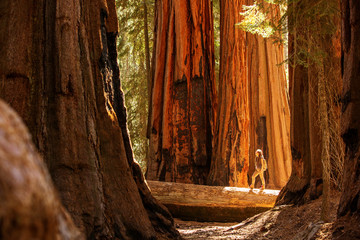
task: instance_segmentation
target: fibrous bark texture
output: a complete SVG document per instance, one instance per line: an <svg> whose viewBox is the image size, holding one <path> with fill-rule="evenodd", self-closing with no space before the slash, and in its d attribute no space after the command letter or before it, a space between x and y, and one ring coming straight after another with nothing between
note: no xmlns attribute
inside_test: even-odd
<svg viewBox="0 0 360 240"><path fill-rule="evenodd" d="M204 184L209 171L211 158L211 146L215 101L213 39L212 7L209 0L191 1L158 0L156 4L154 53L153 54L153 76L150 108L149 137L149 156L147 174L147 178L153 180L170 181L188 183Z"/></svg>
<svg viewBox="0 0 360 240"><path fill-rule="evenodd" d="M311 177L321 179L321 168L319 139L317 133L319 128L315 128L316 112L317 106L315 89L317 85L313 85L314 88L311 87L308 71L304 66L296 64L295 54L306 47L306 41L299 43L295 41L294 30L289 37L289 56L293 55L292 61L289 65L289 80L291 92L290 91L291 125L291 143L292 165L292 171L291 176L287 184L281 191L277 200L277 204L294 203L301 201L310 184ZM295 29L299 28L295 14L289 17L289 27ZM292 3L289 8L293 14L302 10L303 6L299 3ZM297 37L301 36L306 37L307 29L300 31L296 31Z"/></svg>
<svg viewBox="0 0 360 240"><path fill-rule="evenodd" d="M9 240L28 239L60 240L67 239L84 239L80 232L75 226L71 218L67 212L63 207L51 180L47 169L44 163L31 140L31 136L21 119L7 104L0 100L0 206L0 238Z"/></svg>
<svg viewBox="0 0 360 240"><path fill-rule="evenodd" d="M220 39L221 43L220 48L220 65L219 88L219 104L214 139L214 146L210 173L208 179L208 184L212 185L233 186L248 186L247 174L249 165L249 158L248 154L249 148L249 110L247 73L246 68L246 56L245 47L246 33L235 27L236 23L240 22L240 17L239 13L245 3L245 0L229 1L225 0L220 2Z"/></svg>
<svg viewBox="0 0 360 240"><path fill-rule="evenodd" d="M359 47L360 41L360 2L353 0L346 0L342 2L342 22L343 70L343 75L342 116L341 114L342 137L345 143L346 147L344 167L344 185L338 212L338 217L342 217L346 216L352 218L356 222L350 221L348 222L359 224L360 218L360 146L359 142L360 120L360 101L359 97L360 83L360 51Z"/></svg>
<svg viewBox="0 0 360 240"><path fill-rule="evenodd" d="M249 154L250 158L250 175L255 170L254 163L256 149L262 149L268 164L268 169L266 173L266 182L268 188L281 188L286 184L291 172L290 122L290 115L289 102L284 64L280 64L284 61L284 52L282 44L278 43L273 43L273 39L265 38L259 35L255 35L247 33L247 48L248 60L247 62L248 72L250 107L250 150ZM263 4L268 12L268 18L277 22L280 18L280 10L278 5L272 4L268 4L263 1L257 2ZM254 4L254 0L248 0L246 4L250 5ZM273 33L280 37L278 32Z"/></svg>
<svg viewBox="0 0 360 240"><path fill-rule="evenodd" d="M291 138L292 172L289 181L280 193L276 204L300 204L320 196L323 191L323 162L325 154L329 154L329 139L333 136L328 136L329 126L336 128L339 119L336 110L336 91L341 85L339 80L341 79L340 72L339 39L338 32L330 30L337 27L339 16L337 9L338 1L334 0L326 3L319 1L300 1L289 4L289 27L290 31L289 40L289 50L290 62L289 69L291 121ZM332 14L328 13L323 14L321 18L316 18L317 14L308 14L308 10L314 6L320 12L322 8L319 4L329 5L336 13ZM319 95L319 85L326 93ZM330 148L342 148L334 144ZM335 129L333 141L338 134ZM329 119L324 119L323 114L328 115ZM320 51L321 56L313 54ZM319 107L321 101L327 101L321 103L321 113ZM329 30L323 26L332 27ZM311 24L314 20L316 24Z"/></svg>
<svg viewBox="0 0 360 240"><path fill-rule="evenodd" d="M138 166L133 160L130 142L126 126L126 113L120 85L119 72L116 59L116 47L117 21L114 0L69 1L18 0L16 1L2 1L0 5L0 96L12 105L24 119L29 128L35 142L46 162L63 203L71 214L77 226L91 239L132 239L175 238L179 236L174 227L171 216L151 195L145 183Z"/></svg>

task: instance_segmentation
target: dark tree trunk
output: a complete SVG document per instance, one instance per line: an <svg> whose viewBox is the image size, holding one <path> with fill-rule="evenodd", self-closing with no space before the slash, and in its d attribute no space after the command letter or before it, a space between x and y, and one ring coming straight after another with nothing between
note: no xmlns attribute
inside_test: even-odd
<svg viewBox="0 0 360 240"><path fill-rule="evenodd" d="M303 201L304 196L310 186L311 179L321 179L320 147L316 132L319 130L315 127L316 116L315 112L317 108L315 85L311 88L310 76L307 68L303 66L296 64L297 58L293 57L289 66L289 77L291 85L290 101L291 117L291 142L292 164L292 173L288 182L279 195L277 200L277 204L284 204L297 203ZM295 37L303 37L307 37L307 28L300 28L295 16L289 16L289 27L292 31L289 37L289 56L295 56L301 49L305 49L307 45L306 40L300 44L296 41ZM289 5L289 10L294 14L298 11L304 11L301 2ZM297 35L295 36L295 31Z"/></svg>
<svg viewBox="0 0 360 240"><path fill-rule="evenodd" d="M360 154L359 134L360 128L360 101L359 97L360 85L360 10L360 2L355 0L342 0L342 29L343 71L343 85L341 125L342 125L342 136L346 146L344 169L344 182L343 191L339 205L338 216L340 220L344 219L350 225L359 229L360 215L360 162L359 158ZM350 236L351 232L346 232L346 234L339 237L339 239L347 239L360 236ZM356 234L360 233L358 230Z"/></svg>
<svg viewBox="0 0 360 240"><path fill-rule="evenodd" d="M323 166L322 161L325 147L323 141L325 126L330 124L319 121L319 101L319 87L320 79L325 80L328 90L332 87L338 88L338 83L341 78L340 73L340 60L338 52L339 40L337 32L328 30L324 27L327 23L330 26L337 27L339 16L337 9L338 0L334 0L326 3L319 1L300 1L289 5L289 27L290 31L289 42L289 56L293 56L289 68L289 75L291 87L290 99L291 117L291 137L292 171L289 181L279 194L276 205L287 204L300 204L312 199L318 198L323 193ZM316 5L317 9L321 8L317 4L330 4L336 13L332 14L325 13L321 18L316 18L317 15L310 15L306 14L311 7ZM331 111L334 111L334 98L330 102L327 97L323 114L327 114L336 122L336 114L332 115ZM325 56L315 56L315 51L323 52ZM308 55L303 54L304 51L308 51ZM304 65L299 63L303 60ZM317 24L310 24L313 22Z"/></svg>
<svg viewBox="0 0 360 240"><path fill-rule="evenodd" d="M291 172L290 121L290 111L286 86L285 65L277 65L284 61L284 52L282 44L274 44L272 39L267 39L260 36L247 33L248 74L250 106L250 174L255 170L254 163L256 149L262 149L268 164L268 170L266 176L266 188L281 188L286 184ZM262 1L257 2L263 4L268 11L268 18L275 22L280 19L280 8L278 5L268 4ZM247 5L255 4L253 0L247 0ZM276 37L280 37L278 32L275 32Z"/></svg>
<svg viewBox="0 0 360 240"><path fill-rule="evenodd" d="M214 146L208 184L212 185L231 186L248 186L247 174L249 166L249 112L248 89L248 83L246 73L246 54L245 49L246 33L235 26L236 23L240 22L240 17L239 13L246 1L242 0L225 0L220 2L220 40L221 44L220 49L220 65L219 88L219 101L214 139Z"/></svg>
<svg viewBox="0 0 360 240"><path fill-rule="evenodd" d="M156 237L173 238L178 236L169 213L152 197L145 183L138 165L134 162L126 125L126 115L122 93L120 89L119 71L116 61L116 47L117 21L114 1L91 0L86 2L78 1L37 1L20 0L16 1L2 1L0 8L0 82L0 95L18 111L29 127L34 140L46 162L63 203L71 214L76 224L89 238L100 239L150 239Z"/></svg>
<svg viewBox="0 0 360 240"><path fill-rule="evenodd" d="M147 179L188 183L204 184L209 171L211 158L214 101L215 97L214 74L214 66L213 19L210 0L188 1L158 0L156 4L155 19L155 36L153 60L153 75L149 131L149 156L147 174Z"/></svg>
<svg viewBox="0 0 360 240"><path fill-rule="evenodd" d="M84 239L84 237L75 226L71 218L67 212L63 207L56 191L53 185L44 163L31 140L31 136L20 118L7 104L0 100L0 185L1 186L0 197L1 210L0 213L0 238L9 240L28 239L58 240L69 239L69 240Z"/></svg>
<svg viewBox="0 0 360 240"><path fill-rule="evenodd" d="M143 2L144 14L143 19L144 17L144 29L145 57L146 73L148 96L148 115L146 116L142 116L147 118L147 122L146 135L148 139L149 137L149 133L150 125L149 127L150 119L150 114L151 108L150 104L151 100L151 96L152 76L151 64L150 49L149 31L148 20L148 7L147 0L144 0ZM146 161L148 158L148 151L146 151Z"/></svg>

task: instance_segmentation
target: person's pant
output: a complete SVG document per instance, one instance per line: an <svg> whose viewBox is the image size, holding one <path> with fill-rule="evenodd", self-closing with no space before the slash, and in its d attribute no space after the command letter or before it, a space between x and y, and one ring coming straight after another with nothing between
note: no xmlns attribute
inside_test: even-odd
<svg viewBox="0 0 360 240"><path fill-rule="evenodd" d="M255 171L252 176L252 181L251 188L254 188L255 182L257 176L260 175L261 182L262 184L262 188L265 188L265 182L264 175L264 171Z"/></svg>

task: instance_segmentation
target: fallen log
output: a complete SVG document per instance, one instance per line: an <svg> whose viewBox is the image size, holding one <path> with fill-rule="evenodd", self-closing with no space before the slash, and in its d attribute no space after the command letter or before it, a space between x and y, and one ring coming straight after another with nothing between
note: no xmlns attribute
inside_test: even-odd
<svg viewBox="0 0 360 240"><path fill-rule="evenodd" d="M203 221L209 221L228 222L241 221L258 213L263 212L273 207L277 196L280 192L277 190L265 190L261 191L258 189L251 190L248 188L226 187L218 186L210 186L154 181L147 181L150 188L155 198L167 207L174 217L184 220Z"/></svg>

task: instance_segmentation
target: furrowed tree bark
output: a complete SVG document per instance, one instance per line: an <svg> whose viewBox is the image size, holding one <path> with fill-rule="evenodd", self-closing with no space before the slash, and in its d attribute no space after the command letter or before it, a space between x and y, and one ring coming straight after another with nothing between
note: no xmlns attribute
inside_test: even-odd
<svg viewBox="0 0 360 240"><path fill-rule="evenodd" d="M192 1L161 0L156 2L155 21L155 36L153 60L153 75L149 132L149 154L148 167L146 175L148 179L154 180L204 184L210 168L214 115L215 99L214 72L214 54L212 12L210 0Z"/></svg>
<svg viewBox="0 0 360 240"><path fill-rule="evenodd" d="M318 198L323 192L323 168L322 159L326 164L329 159L325 154L329 154L329 139L327 139L329 131L330 123L329 119L335 122L339 119L337 115L330 112L336 108L336 96L332 88L338 89L340 85L338 83L341 78L340 71L339 39L336 31L329 30L324 27L327 24L335 28L338 23L339 13L337 10L338 0L334 0L327 3L336 13L332 14L327 13L316 21L317 25L311 25L310 23L316 14L312 15L307 15L307 10L312 6L325 3L310 1L302 1L289 5L291 15L289 17L289 26L291 33L289 37L289 56L294 56L289 67L289 73L291 88L291 137L292 171L289 181L279 194L276 205L287 204L301 204L307 201ZM323 101L324 92L319 93L320 90L325 91L327 96L325 105ZM325 53L321 56L313 55L316 51ZM308 56L301 54L304 50L310 53ZM330 117L325 120L322 114L326 114ZM326 90L321 87L326 83ZM304 65L298 63L303 60ZM322 8L317 5L317 9ZM325 186L329 186L327 181ZM320 80L325 82L321 84Z"/></svg>
<svg viewBox="0 0 360 240"><path fill-rule="evenodd" d="M246 69L246 52L245 48L246 34L245 32L235 27L236 23L240 22L240 17L239 13L245 3L245 0L235 1L229 1L225 0L220 2L220 43L220 65L219 88L219 101L216 125L214 137L214 146L212 158L211 168L208 180L208 184L213 185L248 186L247 174L249 166L249 110L247 72Z"/></svg>
<svg viewBox="0 0 360 240"><path fill-rule="evenodd" d="M346 149L344 167L344 179L343 192L340 200L338 212L339 223L342 221L358 228L360 219L360 180L359 176L360 166L360 162L359 158L360 152L359 138L360 120L360 100L358 96L360 85L360 54L359 50L360 38L360 2L353 0L342 1L342 29L343 71L343 85L341 122L342 128L342 137L345 143ZM351 236L351 232L346 232L336 239L354 238L358 237L359 230L356 235Z"/></svg>
<svg viewBox="0 0 360 240"><path fill-rule="evenodd" d="M273 43L273 39L266 39L259 35L247 33L247 48L248 58L247 65L248 69L250 108L250 169L249 174L251 175L255 169L254 161L256 149L262 149L268 164L268 168L266 176L266 187L277 189L281 188L286 184L291 172L290 122L290 113L284 64L278 65L284 61L284 52L282 44L278 43ZM263 4L268 11L268 18L275 22L280 19L280 10L278 5L272 4L268 4L263 1L257 2ZM253 0L248 0L247 5L255 4ZM278 35L280 33L276 32L274 34Z"/></svg>
<svg viewBox="0 0 360 240"><path fill-rule="evenodd" d="M340 7L340 0L336 0L328 3L328 6L334 7L336 10L335 15L324 18L323 21L332 23L336 30L332 33L322 35L317 42L319 48L326 50L326 53L318 65L315 65L314 69L315 75L318 79L318 96L319 114L318 123L320 128L321 140L321 151L322 173L323 186L322 193L322 203L321 220L325 222L330 222L330 206L329 204L331 196L331 178L335 179L336 177L332 171L333 166L335 161L343 163L343 156L339 155L337 160L336 152L343 152L343 144L341 143L340 132L340 113L339 98L342 88L341 63L341 52L340 23L341 19L338 10ZM318 21L318 29L322 29L324 22ZM342 163L341 167L340 171L342 171Z"/></svg>
<svg viewBox="0 0 360 240"><path fill-rule="evenodd" d="M9 240L28 239L60 240L65 239L86 239L75 226L71 218L62 205L57 193L53 185L46 167L44 163L31 140L31 136L21 119L7 104L0 100L0 184L1 188L0 195L0 202L1 206L0 215L0 238Z"/></svg>
<svg viewBox="0 0 360 240"><path fill-rule="evenodd" d="M322 172L323 185L322 198L322 203L321 220L325 222L329 222L329 209L330 187L330 152L329 148L330 138L327 103L326 94L326 82L325 77L324 68L321 68L319 72L318 88L319 92L319 114L321 133L321 150Z"/></svg>
<svg viewBox="0 0 360 240"><path fill-rule="evenodd" d="M176 238L180 235L175 229L170 214L152 197L139 168L133 159L129 137L126 126L126 113L120 83L116 52L117 21L114 0L92 0L87 2L77 1L19 1L3 1L0 6L0 71L0 96L12 105L24 119L30 130L34 140L45 160L63 203L71 214L77 226L91 239L133 239Z"/></svg>
<svg viewBox="0 0 360 240"><path fill-rule="evenodd" d="M292 165L292 172L289 181L279 194L276 205L300 202L302 199L309 186L312 172L311 169L312 166L311 161L311 149L317 146L311 139L311 124L315 118L314 114L309 110L316 108L313 101L309 101L315 97L311 95L309 84L310 86L307 70L304 66L296 65L296 60L293 56L289 65L289 76L291 87L290 97L291 121L291 143ZM296 40L296 37L305 36L304 30L298 30L296 24L297 24L295 15L297 11L303 7L299 4L293 3L288 6L292 13L289 17L289 28L294 30L289 35L289 56L293 55L294 56L300 49L305 47L304 43L299 44Z"/></svg>

